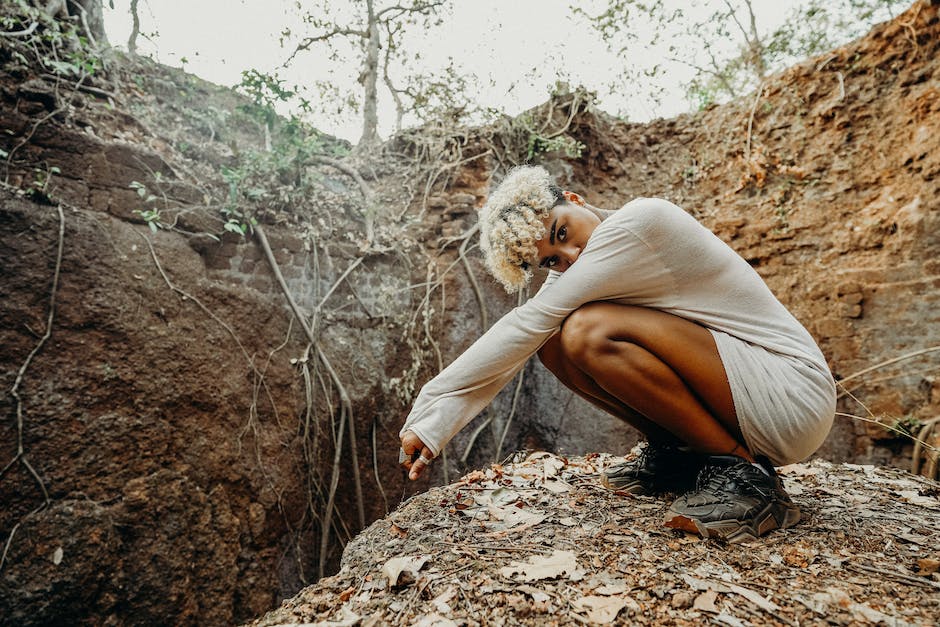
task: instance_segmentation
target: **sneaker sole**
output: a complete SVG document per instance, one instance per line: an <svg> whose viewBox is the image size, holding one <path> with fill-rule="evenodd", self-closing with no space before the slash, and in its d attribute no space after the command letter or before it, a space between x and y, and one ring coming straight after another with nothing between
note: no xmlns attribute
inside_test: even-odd
<svg viewBox="0 0 940 627"><path fill-rule="evenodd" d="M649 496L657 493L641 482L634 481L623 483L612 483L606 474L601 474L601 484L606 488L612 491L626 492L636 496Z"/></svg>
<svg viewBox="0 0 940 627"><path fill-rule="evenodd" d="M705 538L720 538L730 543L736 543L754 540L774 529L785 529L793 526L801 520L801 512L797 506L778 502L770 504L752 520L729 520L710 522L706 523L670 509L667 513L664 522L665 527L678 529L692 533L696 533Z"/></svg>
<svg viewBox="0 0 940 627"><path fill-rule="evenodd" d="M601 474L600 479L602 486L612 491L619 492L626 492L635 496L658 496L668 494L682 494L692 489L695 485L663 487L658 489L652 487L648 484L638 480L634 480L626 482L615 481L611 481L606 474Z"/></svg>

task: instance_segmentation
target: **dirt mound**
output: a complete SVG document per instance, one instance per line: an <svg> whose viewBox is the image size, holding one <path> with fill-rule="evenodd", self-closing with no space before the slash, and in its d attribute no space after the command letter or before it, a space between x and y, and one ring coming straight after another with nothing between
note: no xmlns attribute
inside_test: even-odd
<svg viewBox="0 0 940 627"><path fill-rule="evenodd" d="M472 473L458 482L417 496L358 536L346 549L340 573L317 583L256 622L256 627L306 623L330 625L546 625L625 623L643 625L720 623L730 625L765 624L801 625L822 621L832 624L878 623L904 625L934 625L940 581L940 483L890 469L818 461L781 468L784 482L803 512L801 524L747 544L727 545L665 529L660 525L670 500L611 493L600 486L595 473L624 459L604 455L567 459L540 452L518 462Z"/></svg>

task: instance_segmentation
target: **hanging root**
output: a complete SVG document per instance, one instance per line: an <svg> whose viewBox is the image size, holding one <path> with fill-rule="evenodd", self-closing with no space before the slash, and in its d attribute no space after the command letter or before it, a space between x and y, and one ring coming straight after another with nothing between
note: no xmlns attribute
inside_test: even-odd
<svg viewBox="0 0 940 627"><path fill-rule="evenodd" d="M20 368L10 392L16 403L17 449L15 456L0 471L0 480L13 465L17 462L21 463L31 475L43 494L43 502L28 515L38 512L51 502L48 491L41 477L30 463L23 445L23 435L24 423L22 401L19 391L25 373L35 356L42 348L51 335L55 311L55 304L64 246L65 219L61 204L56 207L59 219L58 240L57 251L49 302L49 307L45 331L37 343L27 356ZM0 572L4 564L7 553L20 523L17 523L10 532L4 547L3 553L0 557Z"/></svg>
<svg viewBox="0 0 940 627"><path fill-rule="evenodd" d="M340 422L335 433L336 443L326 506L321 522L322 531L319 560L319 577L324 577L329 544L330 531L332 524L332 516L339 477L343 438L347 428L346 422L355 423L350 398L338 375L327 357L320 347L309 324L303 315L288 288L270 247L263 228L259 225L255 227L255 234L265 254L266 259L292 311L302 327L319 360L323 365L338 393L340 400ZM365 527L364 504L356 443L355 425L351 423L348 427L352 441L350 445L353 475L360 525ZM321 305L336 288L335 284L321 301Z"/></svg>

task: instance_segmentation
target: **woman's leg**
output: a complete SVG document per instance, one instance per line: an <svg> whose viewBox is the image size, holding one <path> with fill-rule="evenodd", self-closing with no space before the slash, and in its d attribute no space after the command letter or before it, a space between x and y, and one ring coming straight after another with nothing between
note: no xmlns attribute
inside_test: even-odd
<svg viewBox="0 0 940 627"><path fill-rule="evenodd" d="M699 452L710 454L734 454L753 461L741 435L727 378L711 332L694 322L654 309L596 301L583 306L569 316L560 333L539 352L544 362L564 383L589 400L611 413L628 421L653 439L664 439L670 434ZM636 419L626 408L642 414Z"/></svg>
<svg viewBox="0 0 940 627"><path fill-rule="evenodd" d="M559 333L546 342L538 353L541 363L570 389L589 402L601 409L623 420L642 433L651 441L673 443L679 441L670 432L651 421L604 390L589 377L572 364L564 355L561 343L561 334Z"/></svg>

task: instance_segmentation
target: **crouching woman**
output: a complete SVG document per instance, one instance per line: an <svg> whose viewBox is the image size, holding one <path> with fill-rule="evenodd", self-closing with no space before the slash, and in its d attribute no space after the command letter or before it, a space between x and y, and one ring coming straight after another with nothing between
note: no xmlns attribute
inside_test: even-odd
<svg viewBox="0 0 940 627"><path fill-rule="evenodd" d="M410 465L410 478L416 479L449 440L491 401L533 354L567 387L603 410L630 423L646 436L639 453L623 464L609 468L600 480L608 487L637 494L678 494L666 515L665 525L733 541L757 537L772 529L789 527L799 521L800 512L783 489L773 467L806 459L820 446L830 429L835 411L835 385L825 360L812 337L774 296L750 265L682 209L664 199L638 198L614 212L595 208L577 194L557 188L544 168L525 166L514 169L491 195L480 214L481 245L489 271L511 292L524 287L537 267L549 272L537 295L505 315L450 365L423 387L400 433L403 452L422 456Z"/></svg>

